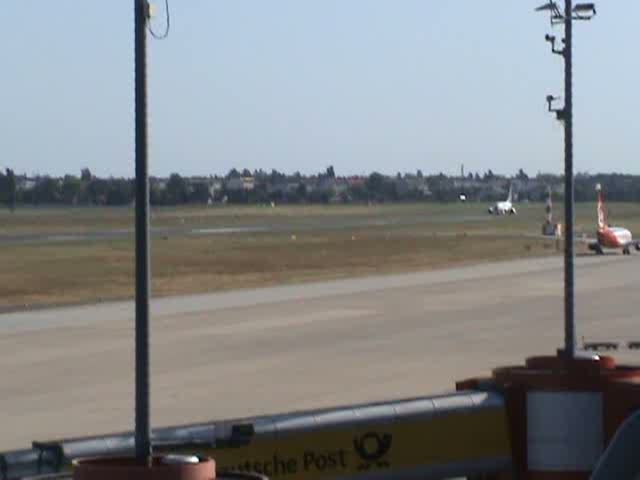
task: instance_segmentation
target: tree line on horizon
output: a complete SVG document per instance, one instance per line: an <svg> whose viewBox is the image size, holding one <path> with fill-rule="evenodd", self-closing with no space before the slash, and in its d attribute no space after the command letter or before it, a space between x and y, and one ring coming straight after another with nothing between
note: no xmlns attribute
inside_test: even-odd
<svg viewBox="0 0 640 480"><path fill-rule="evenodd" d="M425 176L421 171L390 176L375 172L365 176L338 177L331 166L317 175L287 174L274 170L270 172L232 169L226 176L184 177L175 172L165 179L152 178L150 184L150 200L152 205L171 205L225 203L241 204L288 203L369 203L421 201L442 202L458 201L462 193L470 201L492 201L502 199L512 182L519 201L545 201L550 187L555 200L563 199L563 175L539 174L530 178L521 168L513 177L498 176L489 170L483 173L469 173L464 176L448 176L443 173ZM10 168L0 173L0 202L12 210L20 205L99 205L120 206L133 204L135 197L135 181L129 178L97 178L85 167L78 176L68 174L62 177L40 176L33 178L15 174ZM575 176L575 198L578 202L595 200L595 184L601 184L609 201L640 202L640 175L610 173L590 174L582 173Z"/></svg>

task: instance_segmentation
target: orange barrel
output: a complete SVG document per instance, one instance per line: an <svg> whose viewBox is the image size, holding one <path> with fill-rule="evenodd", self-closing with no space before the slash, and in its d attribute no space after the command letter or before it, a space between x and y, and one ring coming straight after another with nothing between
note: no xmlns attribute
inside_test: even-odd
<svg viewBox="0 0 640 480"><path fill-rule="evenodd" d="M216 476L216 465L213 459L187 455L165 455L153 457L149 465L141 463L133 457L114 457L81 459L73 461L73 480L223 480L227 479L240 480L267 480L265 476L248 473L233 473Z"/></svg>
<svg viewBox="0 0 640 480"><path fill-rule="evenodd" d="M557 356L535 357L527 359L524 366L495 368L491 379L472 379L457 383L457 389L498 389L504 393L510 430L513 461L518 478L536 480L587 480L604 450L623 421L640 408L640 368L618 366L613 358L595 355L570 359L561 354Z"/></svg>

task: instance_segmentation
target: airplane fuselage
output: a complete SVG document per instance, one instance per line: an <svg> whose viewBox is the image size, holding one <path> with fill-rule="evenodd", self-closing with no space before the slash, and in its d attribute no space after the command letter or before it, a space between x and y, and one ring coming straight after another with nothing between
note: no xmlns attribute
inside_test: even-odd
<svg viewBox="0 0 640 480"><path fill-rule="evenodd" d="M632 234L628 229L621 227L613 227L608 225L607 218L607 214L604 203L604 197L599 184L595 187L598 192L597 215L597 222L596 241L588 246L589 248L599 254L603 254L603 248L617 249L621 248L624 254L628 255L632 246L640 252L640 242L633 239Z"/></svg>
<svg viewBox="0 0 640 480"><path fill-rule="evenodd" d="M619 227L606 227L597 231L597 240L601 247L608 248L624 248L633 242L632 233L627 229Z"/></svg>
<svg viewBox="0 0 640 480"><path fill-rule="evenodd" d="M516 211L511 202L507 201L501 201L503 202L498 202L493 206L488 209L489 213L497 215L516 214Z"/></svg>
<svg viewBox="0 0 640 480"><path fill-rule="evenodd" d="M627 255L631 253L631 247L635 247L636 250L640 251L640 242L633 239L632 234L628 229L620 227L605 227L603 228L599 228L596 234L596 241L589 246L589 248L599 254L603 254L603 249L622 249L623 253Z"/></svg>

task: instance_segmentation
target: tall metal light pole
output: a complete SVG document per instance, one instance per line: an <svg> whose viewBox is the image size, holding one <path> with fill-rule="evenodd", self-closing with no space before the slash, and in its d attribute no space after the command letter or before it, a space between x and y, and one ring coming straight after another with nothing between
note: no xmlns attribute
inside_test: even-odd
<svg viewBox="0 0 640 480"><path fill-rule="evenodd" d="M547 35L545 39L551 43L553 53L560 55L564 58L564 88L565 104L563 109L557 109L552 105L556 98L552 96L547 97L549 111L555 112L558 119L563 122L565 133L564 143L565 163L565 224L564 287L565 291L564 314L564 354L570 358L574 358L576 345L574 291L574 198L573 149L573 20L590 20L596 13L595 5L591 3L583 3L572 6L572 0L565 0L563 13L555 1L551 1L535 10L550 12L552 26L560 23L564 25L565 36L563 40L564 46L561 50L556 48L556 40L554 36Z"/></svg>
<svg viewBox="0 0 640 480"><path fill-rule="evenodd" d="M134 0L135 34L135 144L136 198L136 285L135 356L136 361L135 382L135 448L136 458L141 462L148 461L151 455L150 400L149 375L149 317L150 271L149 198L148 163L147 103L146 54L146 29L149 16L149 6L147 0Z"/></svg>
<svg viewBox="0 0 640 480"><path fill-rule="evenodd" d="M565 160L565 253L564 261L565 275L564 285L565 289L565 354L571 358L575 357L575 350L576 336L575 332L574 279L574 190L573 167L573 85L572 44L573 30L572 7L572 0L565 0L565 45L564 49L565 79L565 116L564 120L565 136L564 142Z"/></svg>

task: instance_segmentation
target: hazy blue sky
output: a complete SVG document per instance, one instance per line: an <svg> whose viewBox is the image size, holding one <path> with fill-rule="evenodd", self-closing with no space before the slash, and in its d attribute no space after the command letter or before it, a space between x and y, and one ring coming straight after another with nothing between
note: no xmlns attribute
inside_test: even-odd
<svg viewBox="0 0 640 480"><path fill-rule="evenodd" d="M546 16L532 12L541 0L171 0L172 30L167 41L150 40L150 81L151 173L157 175L226 173L232 166L314 172L333 164L338 174L409 171L457 173L461 162L471 171L488 169L509 174L522 167L531 173L562 170L562 128L545 111L544 96L561 92L561 58L551 55L542 37L551 30ZM84 165L99 175L133 176L133 1L3 0L0 19L0 164L28 173L78 173ZM600 1L597 20L576 27L576 170L640 173L640 97L637 90L640 83L640 0Z"/></svg>

